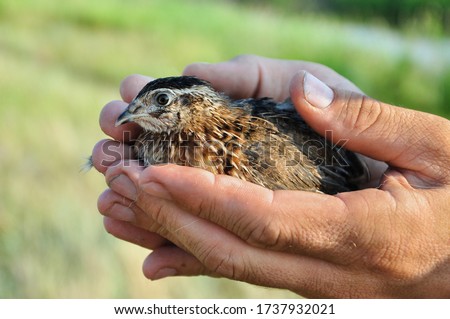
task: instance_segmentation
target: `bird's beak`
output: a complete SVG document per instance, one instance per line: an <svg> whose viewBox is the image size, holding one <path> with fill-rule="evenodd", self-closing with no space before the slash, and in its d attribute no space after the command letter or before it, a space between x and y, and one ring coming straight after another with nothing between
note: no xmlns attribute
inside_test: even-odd
<svg viewBox="0 0 450 319"><path fill-rule="evenodd" d="M117 119L115 123L116 127L121 125L127 123L134 121L134 119L139 117L141 116L137 113L141 113L138 110L142 108L142 105L138 100L134 99L134 100L130 102L130 103L125 110Z"/></svg>
<svg viewBox="0 0 450 319"><path fill-rule="evenodd" d="M123 124L127 123L131 121L133 117L133 114L129 112L128 107L117 119L115 123L115 127L117 127Z"/></svg>

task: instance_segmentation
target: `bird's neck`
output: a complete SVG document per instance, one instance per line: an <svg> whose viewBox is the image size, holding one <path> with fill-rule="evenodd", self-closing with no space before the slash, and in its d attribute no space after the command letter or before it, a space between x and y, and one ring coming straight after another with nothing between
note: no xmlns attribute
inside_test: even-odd
<svg viewBox="0 0 450 319"><path fill-rule="evenodd" d="M220 106L213 110L207 111L204 117L200 117L191 125L186 128L185 133L194 136L199 140L208 140L215 139L223 141L227 141L231 138L236 139L242 139L243 130L248 127L249 122L251 122L250 115L242 110L231 108L224 106Z"/></svg>

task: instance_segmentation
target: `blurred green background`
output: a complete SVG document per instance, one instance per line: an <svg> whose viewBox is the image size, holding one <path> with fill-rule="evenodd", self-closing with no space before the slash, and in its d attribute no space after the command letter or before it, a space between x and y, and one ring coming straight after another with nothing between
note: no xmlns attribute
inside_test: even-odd
<svg viewBox="0 0 450 319"><path fill-rule="evenodd" d="M252 286L223 279L200 278L175 278L152 282L146 280L141 273L141 262L148 252L113 238L103 230L102 219L96 208L97 195L105 188L103 177L93 171L83 175L78 170L96 141L104 137L98 128L98 115L103 105L113 99L119 99L118 88L121 79L132 73L148 74L155 77L180 74L184 66L195 61L217 62L245 53L288 59L310 60L328 65L352 80L368 94L384 101L450 117L450 66L449 1L349 1L214 1L74 0L62 1L40 0L0 0L0 297L13 298L116 298L161 298L296 297L289 292Z"/></svg>

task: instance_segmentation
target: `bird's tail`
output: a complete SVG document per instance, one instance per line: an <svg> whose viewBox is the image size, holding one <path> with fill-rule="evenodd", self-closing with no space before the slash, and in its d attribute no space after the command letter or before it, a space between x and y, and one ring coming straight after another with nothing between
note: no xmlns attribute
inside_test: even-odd
<svg viewBox="0 0 450 319"><path fill-rule="evenodd" d="M80 172L85 173L87 173L93 166L92 155L88 157L83 164L81 164L80 168Z"/></svg>

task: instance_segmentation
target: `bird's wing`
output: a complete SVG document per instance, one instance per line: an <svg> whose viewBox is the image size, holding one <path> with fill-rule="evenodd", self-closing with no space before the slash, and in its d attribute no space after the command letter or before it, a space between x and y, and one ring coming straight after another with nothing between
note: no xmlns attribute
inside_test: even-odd
<svg viewBox="0 0 450 319"><path fill-rule="evenodd" d="M369 171L366 164L354 153L344 148L333 143L320 135L313 130L296 111L293 105L289 99L281 103L278 103L272 99L268 98L260 99L247 99L234 101L231 106L241 108L253 116L261 118L275 125L279 132L289 137L298 149L302 151L309 159L316 163L322 178L324 192L329 193L331 189L343 190L349 190L357 188L355 185L359 185L369 180ZM327 138L331 137L332 132L330 129Z"/></svg>

